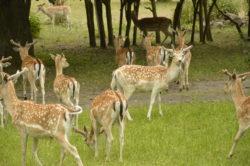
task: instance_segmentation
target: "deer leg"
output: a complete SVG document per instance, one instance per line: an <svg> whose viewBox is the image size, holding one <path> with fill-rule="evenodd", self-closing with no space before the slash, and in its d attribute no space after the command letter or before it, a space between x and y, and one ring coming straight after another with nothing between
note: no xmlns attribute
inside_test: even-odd
<svg viewBox="0 0 250 166"><path fill-rule="evenodd" d="M42 103L45 104L45 85L44 87L45 81L45 73L43 73L40 77L40 84L42 95Z"/></svg>
<svg viewBox="0 0 250 166"><path fill-rule="evenodd" d="M128 89L124 89L124 95L127 100L129 99L134 92L136 90L133 88L126 88ZM131 116L130 115L129 111L127 109L126 115L129 121L132 121L133 120Z"/></svg>
<svg viewBox="0 0 250 166"><path fill-rule="evenodd" d="M109 161L110 159L110 155L111 145L113 140L112 131L111 132L112 123L111 126L110 124L106 130L107 141L106 142L106 161Z"/></svg>
<svg viewBox="0 0 250 166"><path fill-rule="evenodd" d="M70 15L66 15L67 24L67 28L68 30L71 29L71 22L69 16Z"/></svg>
<svg viewBox="0 0 250 166"><path fill-rule="evenodd" d="M185 72L184 70L185 78L185 86L186 90L189 90L189 82L188 78L189 72L189 64L186 64L185 67Z"/></svg>
<svg viewBox="0 0 250 166"><path fill-rule="evenodd" d="M246 130L246 128L239 127L238 131L234 139L233 144L229 153L228 158L231 158L233 155L233 153L237 144L239 140Z"/></svg>
<svg viewBox="0 0 250 166"><path fill-rule="evenodd" d="M96 159L98 156L98 146L97 133L98 133L97 128L97 124L95 119L91 120L93 121L92 124L93 129L94 133L93 138L94 136L94 143L95 157Z"/></svg>
<svg viewBox="0 0 250 166"><path fill-rule="evenodd" d="M122 162L123 160L123 154L124 140L124 135L125 123L124 119L120 119L120 157L119 161Z"/></svg>
<svg viewBox="0 0 250 166"><path fill-rule="evenodd" d="M66 136L67 135L59 135L61 136L57 136L57 139L58 141L65 150L67 151L76 159L78 166L83 166L83 164L80 157L78 152L75 146L71 145L68 140Z"/></svg>
<svg viewBox="0 0 250 166"><path fill-rule="evenodd" d="M2 103L0 103L0 112L1 116L0 114L1 118L1 127L4 128L4 112Z"/></svg>
<svg viewBox="0 0 250 166"><path fill-rule="evenodd" d="M65 160L65 155L66 151L65 148L61 148L60 162L60 164L58 165L62 166L63 164L64 158Z"/></svg>
<svg viewBox="0 0 250 166"><path fill-rule="evenodd" d="M35 75L34 77L33 73L29 73L28 75L28 79L30 83L31 89L31 100L34 100L36 103L36 96L37 98L36 94L37 88L36 90L35 79Z"/></svg>
<svg viewBox="0 0 250 166"><path fill-rule="evenodd" d="M184 68L182 68L179 74L179 80L180 84L179 87L179 91L182 91L185 85L185 73Z"/></svg>
<svg viewBox="0 0 250 166"><path fill-rule="evenodd" d="M26 166L26 154L27 144L28 136L25 131L21 130L20 133L21 140L22 150L22 166Z"/></svg>
<svg viewBox="0 0 250 166"><path fill-rule="evenodd" d="M55 18L55 15L53 15L52 18L52 31L54 31Z"/></svg>
<svg viewBox="0 0 250 166"><path fill-rule="evenodd" d="M42 164L39 158L37 153L38 151L38 139L37 138L33 138L33 149L32 150L33 156L37 162L39 166L42 166Z"/></svg>
<svg viewBox="0 0 250 166"><path fill-rule="evenodd" d="M158 95L158 100L159 112L160 116L163 116L163 114L161 106L161 91Z"/></svg>
<svg viewBox="0 0 250 166"><path fill-rule="evenodd" d="M150 121L151 119L151 114L154 102L155 102L155 99L159 92L157 90L153 89L151 95L150 105L148 110L147 117Z"/></svg>
<svg viewBox="0 0 250 166"><path fill-rule="evenodd" d="M26 88L27 76L26 74L23 74L23 94L24 100L27 100Z"/></svg>

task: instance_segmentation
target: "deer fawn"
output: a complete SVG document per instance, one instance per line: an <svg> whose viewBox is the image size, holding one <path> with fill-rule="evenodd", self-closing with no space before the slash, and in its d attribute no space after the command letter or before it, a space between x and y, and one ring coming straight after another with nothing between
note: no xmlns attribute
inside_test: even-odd
<svg viewBox="0 0 250 166"><path fill-rule="evenodd" d="M184 89L188 90L189 88L189 79L188 81L189 68L192 56L191 51L188 51L185 56L185 58L183 62L182 69L182 71L179 79L180 87L180 92L183 88ZM185 38L186 30L179 30L175 31L177 35L178 45L177 49L180 49L188 47L185 43Z"/></svg>
<svg viewBox="0 0 250 166"><path fill-rule="evenodd" d="M63 68L65 68L69 66L69 64L66 59L64 54L62 55L57 54L56 56L52 54L51 53L51 58L54 60L56 69L56 77L54 81L54 91L59 101L67 105L68 106L73 107L74 105L77 106L79 105L79 101L80 85L76 80L76 79L63 74ZM78 127L78 114L76 117L76 127ZM72 97L75 101L75 105L71 100Z"/></svg>
<svg viewBox="0 0 250 166"><path fill-rule="evenodd" d="M148 31L160 31L164 33L165 37L165 39L161 42L164 43L168 36L172 36L172 33L168 30L171 25L172 25L172 21L168 18L164 17L148 17L140 19L138 19L134 11L132 11L131 16L132 14L132 19L136 27L138 27L142 32L143 30L144 35L146 35Z"/></svg>
<svg viewBox="0 0 250 166"><path fill-rule="evenodd" d="M90 115L91 123L92 121L91 131L88 131L86 127L84 125L84 129L83 131L76 129L75 128L75 132L80 133L85 139L86 144L95 150L95 157L97 157L98 156L97 137L99 133L99 127L101 127L103 133L103 131L104 131L107 138L106 155L106 160L109 160L111 145L113 139L112 132L112 126L115 121L118 120L120 127L120 161L122 161L124 141L125 118L125 117L127 110L127 106L128 108L127 102L123 94L118 91L108 90L106 90L99 95L94 98L91 105Z"/></svg>
<svg viewBox="0 0 250 166"><path fill-rule="evenodd" d="M153 46L151 45L151 41L153 37L153 34L149 34L145 36L143 36L143 38L142 43L145 48L147 52L146 56L147 62L148 65L151 66L159 65L163 65L167 67L168 67L169 59L171 55L171 53L167 51L167 49L165 47L161 46Z"/></svg>
<svg viewBox="0 0 250 166"><path fill-rule="evenodd" d="M59 104L37 104L33 102L29 101L22 101L17 98L12 80L18 78L22 74L30 70L24 67L20 73L19 71L15 74L9 77L7 74L3 73L0 74L0 96L3 100L5 106L10 115L11 115L13 124L16 126L20 133L22 145L22 165L26 165L26 158L27 140L30 135L33 139L33 148L32 152L35 159L39 165L42 165L39 159L37 154L38 146L38 140L41 138L55 138L62 147L60 163L62 165L63 160L65 156L66 151L70 153L76 160L78 165L81 166L83 165L79 155L76 148L69 143L68 139L68 135L70 131L70 116L81 113L82 109L79 107L71 108L67 108Z"/></svg>
<svg viewBox="0 0 250 166"><path fill-rule="evenodd" d="M160 66L150 66L130 65L126 65L121 67L117 69L113 72L113 77L111 83L111 88L113 89L118 88L125 96L128 100L136 89L147 91L151 91L151 98L147 116L150 121L151 117L151 113L153 105L157 96L159 101L159 111L160 115L163 115L161 108L161 98L160 93L164 90L168 90L168 84L176 79L179 75L181 71L181 65L185 56L186 52L192 48L192 46L180 50L172 49L168 49L169 52L172 52L173 56L173 59L171 63L170 67Z"/></svg>
<svg viewBox="0 0 250 166"><path fill-rule="evenodd" d="M134 64L135 60L135 55L134 51L130 48L125 48L124 45L124 41L125 41L122 36L115 37L114 35L113 39L114 37L114 42L116 53L116 63L117 63L119 67L125 65L129 65Z"/></svg>
<svg viewBox="0 0 250 166"><path fill-rule="evenodd" d="M25 46L21 46L21 44L16 42L15 41L11 39L10 42L16 47L12 48L19 53L22 63L22 68L27 68L28 70L28 72L27 72L22 75L23 77L23 94L25 99L27 99L26 92L26 86L27 78L29 82L31 87L31 100L37 101L37 95L36 80L40 79L39 80L40 85L42 94L42 103L45 104L45 86L44 88L45 80L45 74L46 72L45 67L43 63L40 59L31 57L28 52L31 46L35 44L37 42L35 41L31 43L26 43Z"/></svg>
<svg viewBox="0 0 250 166"><path fill-rule="evenodd" d="M5 59L3 55L0 61L0 73L4 72L3 71L3 68L5 68L11 65L11 63L6 61L8 61L13 58L10 56L6 58ZM6 119L6 111L5 113L4 108L1 101L0 103L0 109L1 123L1 127L4 128L4 119Z"/></svg>
<svg viewBox="0 0 250 166"><path fill-rule="evenodd" d="M70 18L71 10L70 6L63 5L57 6L50 6L46 8L44 7L45 3L38 5L37 6L37 12L41 11L41 12L49 17L52 23L53 27L54 30L54 28L55 20L56 16L62 16L66 18L68 30L71 26Z"/></svg>
<svg viewBox="0 0 250 166"><path fill-rule="evenodd" d="M250 127L250 107L249 102L250 104L250 98L246 96L243 89L242 82L243 81L247 78L245 77L250 75L250 72L237 75L236 75L235 71L234 73L227 72L229 71L225 69L223 72L225 74L229 77L229 79L226 83L224 88L225 92L229 92L231 95L236 109L237 119L239 124L239 128L234 140L233 144L228 156L230 159L233 155L233 153L237 144L237 143L246 130Z"/></svg>

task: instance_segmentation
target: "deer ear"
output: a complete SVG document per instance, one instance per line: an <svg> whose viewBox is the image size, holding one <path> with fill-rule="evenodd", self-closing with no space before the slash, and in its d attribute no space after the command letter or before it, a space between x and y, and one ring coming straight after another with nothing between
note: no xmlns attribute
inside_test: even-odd
<svg viewBox="0 0 250 166"><path fill-rule="evenodd" d="M3 64L4 69L5 68L11 65L11 63L10 62L6 62L4 63Z"/></svg>
<svg viewBox="0 0 250 166"><path fill-rule="evenodd" d="M246 76L242 76L244 77L241 77L241 81L245 81L246 80Z"/></svg>
<svg viewBox="0 0 250 166"><path fill-rule="evenodd" d="M15 52L19 52L19 48L18 47L14 47L12 48Z"/></svg>
<svg viewBox="0 0 250 166"><path fill-rule="evenodd" d="M183 49L184 52L188 51L193 48L193 45L192 45L188 46L188 47Z"/></svg>
<svg viewBox="0 0 250 166"><path fill-rule="evenodd" d="M54 54L50 54L51 57L54 61L55 59L55 55Z"/></svg>

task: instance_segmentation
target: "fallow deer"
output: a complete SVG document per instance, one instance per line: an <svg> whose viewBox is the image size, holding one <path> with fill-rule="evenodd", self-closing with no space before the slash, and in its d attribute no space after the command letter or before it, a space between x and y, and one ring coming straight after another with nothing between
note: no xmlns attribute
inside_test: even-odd
<svg viewBox="0 0 250 166"><path fill-rule="evenodd" d="M53 85L54 91L55 93L60 102L61 102L66 105L71 107L75 105L76 106L80 105L79 104L79 101L80 85L76 80L74 77L71 77L63 74L63 69L69 66L69 64L64 54L63 55L57 54L56 56L52 54L51 53L51 58L54 60L56 69L56 77L54 81L54 87ZM78 127L78 116L76 116L76 127ZM73 98L75 102L75 104L74 105L70 98Z"/></svg>
<svg viewBox="0 0 250 166"><path fill-rule="evenodd" d="M165 37L165 39L161 42L164 43L168 36L172 36L172 34L169 30L169 28L172 24L172 23L171 19L164 17L149 17L138 19L135 12L133 10L131 14L132 15L132 19L136 27L137 27L146 35L148 31L160 31L164 33Z"/></svg>
<svg viewBox="0 0 250 166"><path fill-rule="evenodd" d="M102 133L104 131L107 139L106 154L106 160L109 160L111 145L113 139L112 130L112 126L115 121L118 120L120 127L120 161L122 161L124 141L125 118L125 117L127 110L128 105L126 100L123 94L118 91L108 90L106 90L99 95L95 97L91 104L90 117L92 124L91 129L89 132L85 126L84 125L84 130L75 129L75 132L80 133L85 139L86 144L95 150L95 157L99 156L98 155L97 138L100 129Z"/></svg>
<svg viewBox="0 0 250 166"><path fill-rule="evenodd" d="M237 143L241 137L250 126L250 97L245 95L242 84L242 82L247 78L245 77L250 75L250 72L237 75L234 71L233 73L227 72L229 71L225 69L223 72L225 74L229 77L229 79L226 83L224 88L225 92L230 93L232 97L236 109L236 113L239 126L238 131L234 139L233 144L229 153L228 156L230 158L232 157Z"/></svg>
<svg viewBox="0 0 250 166"><path fill-rule="evenodd" d="M70 115L80 114L82 111L81 107L70 108L63 106L59 104L37 104L31 101L22 101L17 98L14 86L12 80L18 78L22 74L28 71L30 69L24 68L22 71L10 76L4 73L0 73L0 96L3 100L6 109L12 118L12 122L16 127L19 131L21 137L22 151L22 165L25 166L26 164L26 158L27 140L30 135L33 139L33 148L32 152L35 159L38 165L42 165L39 159L37 154L38 148L38 140L42 138L55 138L62 147L60 162L61 166L67 150L76 160L78 165L81 166L83 165L80 157L75 147L68 142L68 137L70 130Z"/></svg>
<svg viewBox="0 0 250 166"><path fill-rule="evenodd" d="M70 18L71 10L70 6L63 5L55 6L50 6L46 8L44 7L45 3L38 5L37 6L37 12L41 11L41 12L49 17L52 23L53 27L54 30L54 28L55 20L56 16L62 16L66 18L68 30L71 26Z"/></svg>
<svg viewBox="0 0 250 166"><path fill-rule="evenodd" d="M23 46L19 43L18 43L11 39L10 41L15 47L12 48L19 53L22 63L22 68L27 68L28 70L28 72L27 72L22 75L23 77L23 95L25 99L27 99L26 88L26 84L27 80L29 81L31 88L31 100L37 101L37 94L36 81L39 79L42 95L42 103L45 104L45 85L44 87L45 81L45 77L46 71L45 67L43 63L40 59L36 58L30 56L28 50L29 52L30 47L36 43L36 41L31 42L33 43L28 43L26 42L25 46Z"/></svg>
<svg viewBox="0 0 250 166"><path fill-rule="evenodd" d="M126 65L121 67L117 69L113 72L113 77L111 83L111 88L113 89L117 88L124 93L126 99L129 99L136 89L147 91L151 91L151 98L147 116L150 121L151 117L151 113L153 105L157 96L159 101L159 111L160 115L163 115L161 108L161 98L160 93L164 90L168 90L168 84L173 81L177 79L181 71L181 65L185 56L186 52L192 48L192 46L187 47L187 48L179 50L172 49L168 49L169 52L172 52L173 56L173 59L171 63L170 67L160 66L161 65L155 66L150 66L130 65Z"/></svg>
<svg viewBox="0 0 250 166"><path fill-rule="evenodd" d="M192 56L190 49L186 54L185 57L184 62L183 60L182 71L179 79L180 87L180 92L183 88L184 89L188 90L189 88L189 81L188 77L189 73L189 68ZM177 49L180 49L188 47L185 43L185 38L186 30L179 30L179 28L176 32L177 35L178 45Z"/></svg>
<svg viewBox="0 0 250 166"><path fill-rule="evenodd" d="M133 49L124 47L124 43L125 41L122 36L115 37L114 35L113 39L114 37L114 42L116 53L116 62L119 67L125 65L129 65L134 64L135 60L135 54Z"/></svg>
<svg viewBox="0 0 250 166"><path fill-rule="evenodd" d="M147 62L148 65L151 66L159 65L163 65L167 67L168 67L169 59L171 55L171 53L167 51L167 49L163 46L153 46L151 45L151 41L153 37L153 34L149 34L145 36L143 36L143 40L142 43L145 48L147 52L146 56Z"/></svg>

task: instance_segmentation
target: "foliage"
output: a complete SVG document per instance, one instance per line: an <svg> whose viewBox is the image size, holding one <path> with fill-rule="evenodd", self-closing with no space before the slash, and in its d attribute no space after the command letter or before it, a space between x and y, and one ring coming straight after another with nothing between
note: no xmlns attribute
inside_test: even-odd
<svg viewBox="0 0 250 166"><path fill-rule="evenodd" d="M41 28L41 23L39 17L35 16L36 15L31 14L29 19L31 28L31 31L33 38L38 38L40 34Z"/></svg>

